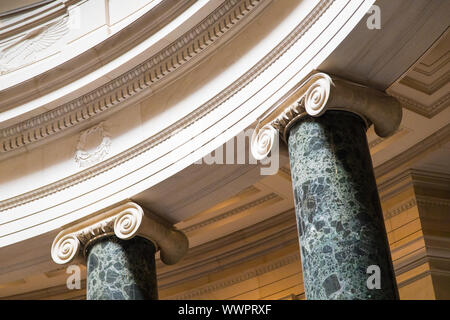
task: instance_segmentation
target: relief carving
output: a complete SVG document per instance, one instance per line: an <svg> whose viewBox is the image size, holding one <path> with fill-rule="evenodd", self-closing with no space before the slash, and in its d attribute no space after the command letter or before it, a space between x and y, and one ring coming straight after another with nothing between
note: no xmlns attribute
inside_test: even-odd
<svg viewBox="0 0 450 320"><path fill-rule="evenodd" d="M111 142L111 138L109 134L104 125L104 122L100 122L100 123L82 132L80 136L76 149L75 156L75 160L80 167L87 167L93 164L101 161L109 154Z"/></svg>
<svg viewBox="0 0 450 320"><path fill-rule="evenodd" d="M0 76L11 72L45 58L54 53L50 48L54 46L69 30L69 23L68 25L69 16L65 15L57 20L21 34L0 44Z"/></svg>

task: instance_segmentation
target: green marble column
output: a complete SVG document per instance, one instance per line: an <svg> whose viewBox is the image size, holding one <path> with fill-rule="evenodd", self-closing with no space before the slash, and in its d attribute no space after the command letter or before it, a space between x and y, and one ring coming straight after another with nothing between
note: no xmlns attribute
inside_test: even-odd
<svg viewBox="0 0 450 320"><path fill-rule="evenodd" d="M100 239L90 246L88 250L87 269L87 300L149 300L158 298L155 261L155 257L156 249L154 244L148 240L137 236L129 240L122 240L114 236L109 236Z"/></svg>
<svg viewBox="0 0 450 320"><path fill-rule="evenodd" d="M328 111L318 119L309 117L298 121L289 132L288 143L302 262L306 299L397 299L397 292L385 228L363 121L357 116L344 111ZM372 265L379 266L381 289L368 288L367 281L374 273L366 269Z"/></svg>

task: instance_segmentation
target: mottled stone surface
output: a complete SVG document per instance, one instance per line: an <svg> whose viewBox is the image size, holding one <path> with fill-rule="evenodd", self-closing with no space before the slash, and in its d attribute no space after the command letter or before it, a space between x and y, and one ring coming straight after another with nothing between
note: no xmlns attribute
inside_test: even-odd
<svg viewBox="0 0 450 320"><path fill-rule="evenodd" d="M302 119L291 128L288 142L297 219L300 243L306 299L396 299L397 294L386 233L363 122L359 117L346 112L328 111L322 117ZM369 289L366 282L373 273L367 273L367 268L371 265L378 265L381 271L381 289Z"/></svg>
<svg viewBox="0 0 450 320"><path fill-rule="evenodd" d="M157 286L155 260L155 247L152 242L140 237L135 237L129 240L122 240L114 236L103 238L94 243L89 249L87 263L87 300L140 300L157 299Z"/></svg>

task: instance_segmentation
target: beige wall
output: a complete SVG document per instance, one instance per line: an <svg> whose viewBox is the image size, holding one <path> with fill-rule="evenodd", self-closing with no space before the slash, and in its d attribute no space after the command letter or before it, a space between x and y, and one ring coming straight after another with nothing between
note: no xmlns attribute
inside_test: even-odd
<svg viewBox="0 0 450 320"><path fill-rule="evenodd" d="M450 185L444 176L413 170L407 170L393 176L386 176L380 179L380 193L388 238L401 299L450 299L450 218L449 214ZM278 232L287 226L291 226L289 236L292 241L289 245L282 246L269 253L239 264L214 272L192 281L160 290L160 298L165 299L304 299L304 291L300 258L298 254L298 244L295 240L297 236L295 217L292 211L292 217L280 225L276 225L266 232L266 238ZM223 251L207 254L219 258ZM263 238L258 238L253 241L263 241ZM296 257L290 261L285 257ZM245 238L239 241L252 241Z"/></svg>
<svg viewBox="0 0 450 320"><path fill-rule="evenodd" d="M450 200L450 180L445 174L441 175L430 172L414 170L407 170L399 174L386 178L380 188L380 195L382 199L382 205L385 218L385 223L401 299L450 299L450 221L449 210Z"/></svg>

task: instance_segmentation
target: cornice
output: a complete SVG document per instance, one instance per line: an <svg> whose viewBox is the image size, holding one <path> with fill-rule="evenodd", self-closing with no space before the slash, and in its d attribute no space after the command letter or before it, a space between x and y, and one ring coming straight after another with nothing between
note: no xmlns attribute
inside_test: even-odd
<svg viewBox="0 0 450 320"><path fill-rule="evenodd" d="M447 28L428 50L420 57L416 63L412 66L396 81L385 91L400 101L404 107L410 110L428 118L432 118L439 113L448 107L450 103L450 93L444 89L449 81L450 60L449 49L449 42L450 28Z"/></svg>
<svg viewBox="0 0 450 320"><path fill-rule="evenodd" d="M433 197L423 196L417 196L417 201L419 205L432 206L437 206L450 207L450 199L446 199Z"/></svg>
<svg viewBox="0 0 450 320"><path fill-rule="evenodd" d="M442 172L433 172L408 168L378 184L378 189L382 202L395 196L408 189L420 186L429 189L448 189L450 185L450 175Z"/></svg>
<svg viewBox="0 0 450 320"><path fill-rule="evenodd" d="M394 262L395 273L397 277L410 271L426 263L429 263L429 269L416 274L412 277L404 280L398 284L401 287L414 282L423 277L430 275L450 275L450 271L448 270L437 269L435 266L435 262L450 262L450 253L448 249L447 250L449 239L444 237L439 237L424 235L393 249L392 253L403 251L410 246L415 247L418 242L424 242L425 245L406 254Z"/></svg>
<svg viewBox="0 0 450 320"><path fill-rule="evenodd" d="M278 231L278 233L265 237L258 242L254 242L241 246L236 249L217 254L210 253L210 257L177 269L171 272L164 273L163 275L158 274L158 281L163 282L158 285L160 289L170 288L194 280L207 276L215 272L219 272L225 269L240 265L246 262L279 250L288 246L298 244L298 235L295 221L290 226ZM217 264L218 258L220 261L220 265ZM176 280L171 279L172 277Z"/></svg>
<svg viewBox="0 0 450 320"><path fill-rule="evenodd" d="M448 51L439 56L435 61L434 61L429 65L421 61L419 62L417 66L413 67L414 71L424 75L427 76L431 76L435 74L436 72L440 70L445 66L450 63L450 52Z"/></svg>
<svg viewBox="0 0 450 320"><path fill-rule="evenodd" d="M290 219L293 221L294 231L296 230L295 221L295 209L293 208L288 210L274 216L268 219L249 226L244 229L234 232L226 236L220 238L200 245L189 249L189 258L205 255L210 256L212 252L222 248L232 243L242 240L242 236L243 232L248 237L254 236L272 227L283 224Z"/></svg>
<svg viewBox="0 0 450 320"><path fill-rule="evenodd" d="M389 219L405 211L418 205L429 206L439 206L450 207L450 200L446 199L431 197L419 196L415 197L403 202L397 206L388 210L384 214L384 218Z"/></svg>
<svg viewBox="0 0 450 320"><path fill-rule="evenodd" d="M378 137L368 143L369 149L372 149L384 141L385 141L386 138ZM390 136L393 136L402 133L408 133L410 130L404 127L401 127L401 126Z"/></svg>
<svg viewBox="0 0 450 320"><path fill-rule="evenodd" d="M450 271L444 270L439 270L433 269L435 270L428 270L420 273L408 279L398 283L397 285L400 289L401 288L417 281L427 276L431 276L438 275L443 276L450 277ZM425 259L423 263L427 262Z"/></svg>
<svg viewBox="0 0 450 320"><path fill-rule="evenodd" d="M13 81L6 81L2 83L0 94L0 110L12 110L22 105L26 105L37 101L37 105L32 106L33 113L27 117L31 117L48 111L62 104L55 102L51 99L42 99L51 93L70 87L77 81L82 81L86 87L90 84L83 82L83 78L95 71L103 73L102 69L122 73L131 67L110 69L104 67L122 55L127 53L154 36L189 8L196 0L161 0L135 20L123 27L104 25L112 34L89 33L81 38L68 42L69 47L73 45L73 41L95 41L92 47L87 47L79 54L73 55L59 45L50 49L44 50L44 56L49 58L44 69L34 68L33 63L38 62L33 59L30 72L23 72L12 77ZM26 118L28 114L21 114L20 119L10 118L0 124L1 129L14 126L21 122L25 123L31 118ZM76 20L84 12L80 9L80 14L73 11L69 17L70 23L68 35L69 39L75 28ZM77 89L71 88L68 96L63 98L67 102L85 93L81 87ZM89 0L84 0L76 4L73 8L83 8L83 4ZM135 65L143 61L144 57L140 58L134 57L129 62L136 60ZM99 80L103 84L108 80L106 75L103 80L97 77L96 84ZM31 44L39 47L41 40ZM92 90L93 86L86 90Z"/></svg>
<svg viewBox="0 0 450 320"><path fill-rule="evenodd" d="M335 0L324 0L319 3L295 28L289 35L276 45L272 51L259 61L243 75L216 96L183 118L177 121L155 135L147 139L127 150L100 163L78 173L32 191L4 200L0 202L0 211L15 207L44 197L65 189L94 177L135 157L151 149L166 140L180 131L188 127L214 110L250 83L276 61L295 43L301 38L328 9ZM42 133L46 133L45 126L34 130ZM53 128L57 129L60 122L53 122ZM72 113L75 119L84 113ZM198 44L190 43L197 48ZM225 16L225 20L233 18ZM66 122L71 123L68 118ZM8 138L10 142L12 138ZM146 79L141 78L142 81Z"/></svg>
<svg viewBox="0 0 450 320"><path fill-rule="evenodd" d="M0 40L12 37L17 34L26 30L42 24L62 15L67 15L68 7L82 0L73 0L59 1L51 0L46 3L38 3L0 14L0 18L5 20L0 26Z"/></svg>
<svg viewBox="0 0 450 320"><path fill-rule="evenodd" d="M450 139L450 124L448 124L429 136L393 158L374 168L374 172L376 177L378 178L397 168L401 165L409 161L418 156L422 153L435 147L436 146L444 143Z"/></svg>
<svg viewBox="0 0 450 320"><path fill-rule="evenodd" d="M38 300L42 299L71 300L86 300L86 279L82 279L80 282L81 289L68 291L67 284L55 286L48 288L41 289L29 292L3 297L0 299L9 300Z"/></svg>
<svg viewBox="0 0 450 320"><path fill-rule="evenodd" d="M408 200L393 208L392 208L384 213L384 219L390 219L395 216L407 210L416 206L417 204L417 200L414 198L412 198Z"/></svg>
<svg viewBox="0 0 450 320"><path fill-rule="evenodd" d="M185 235L181 232L173 228L169 228L166 224L161 224L159 221L144 214L144 210L138 205L132 202L128 202L105 212L98 214L93 217L62 230L54 239L51 250L51 254L53 261L59 264L66 264L78 258L81 252L85 257L90 244L100 238L113 234L120 239L126 240L138 235L146 238L153 242L157 248L161 250L161 260L167 264L173 264L177 262L184 256L188 249L188 241Z"/></svg>
<svg viewBox="0 0 450 320"><path fill-rule="evenodd" d="M173 296L165 297L165 299L180 300L198 299L202 295L211 293L218 290L225 288L272 271L280 268L287 265L298 262L300 260L300 256L298 252L296 253L290 254L283 257L270 262L258 267L246 271L234 276L228 277L222 280L217 281L199 288L192 290L179 294Z"/></svg>
<svg viewBox="0 0 450 320"><path fill-rule="evenodd" d="M187 227L180 230L186 233L192 232L217 222L245 211L269 201L274 200L279 201L283 199L278 195L274 193L269 193L271 194L266 195L251 202L233 209L225 212L212 218L208 219Z"/></svg>
<svg viewBox="0 0 450 320"><path fill-rule="evenodd" d="M428 118L431 118L445 109L450 105L450 92L444 95L429 106L427 106L419 102L404 96L398 93L388 89L387 91L391 96L395 98L406 108Z"/></svg>
<svg viewBox="0 0 450 320"><path fill-rule="evenodd" d="M174 267L167 268L163 265L158 266L158 280L160 288L166 288L176 286L191 280L197 279L212 273L241 264L245 262L268 254L294 244L298 244L298 235L294 209L291 209L261 222L223 237L190 249L189 254L183 262ZM219 258L220 264L216 264Z"/></svg>
<svg viewBox="0 0 450 320"><path fill-rule="evenodd" d="M407 169L383 182L377 184L379 194L381 201L385 201L391 198L408 189L413 187L413 184L411 174L411 169Z"/></svg>
<svg viewBox="0 0 450 320"><path fill-rule="evenodd" d="M262 0L227 0L203 20L175 41L156 54L127 72L94 90L78 98L46 112L19 123L0 130L0 153L6 153L29 145L51 136L62 132L67 129L80 124L111 109L142 91L151 87L188 62L203 52L264 1Z"/></svg>

